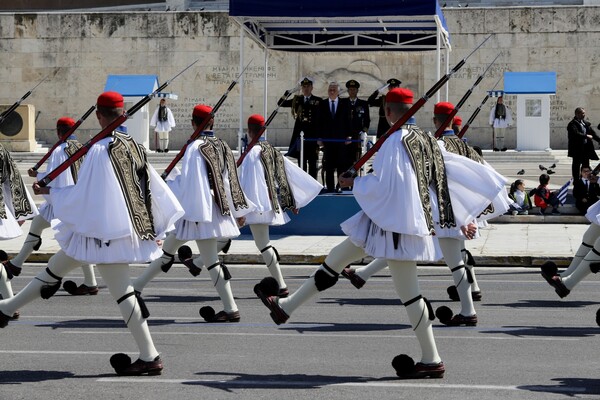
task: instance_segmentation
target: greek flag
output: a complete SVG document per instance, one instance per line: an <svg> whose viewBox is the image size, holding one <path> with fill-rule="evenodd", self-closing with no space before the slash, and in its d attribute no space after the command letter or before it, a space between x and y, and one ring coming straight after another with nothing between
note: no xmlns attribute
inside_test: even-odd
<svg viewBox="0 0 600 400"><path fill-rule="evenodd" d="M570 186L573 180L572 178L564 184L557 192L557 198L562 206L565 204L569 186Z"/></svg>

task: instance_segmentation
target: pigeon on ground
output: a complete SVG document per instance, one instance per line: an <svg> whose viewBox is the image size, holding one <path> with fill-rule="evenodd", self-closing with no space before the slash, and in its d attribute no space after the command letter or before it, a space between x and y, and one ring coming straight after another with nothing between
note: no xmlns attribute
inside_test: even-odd
<svg viewBox="0 0 600 400"><path fill-rule="evenodd" d="M525 174L525 170L523 169L522 169L516 173L518 174L516 175L523 175Z"/></svg>
<svg viewBox="0 0 600 400"><path fill-rule="evenodd" d="M547 168L540 164L539 166L538 164L538 168L542 171L547 170Z"/></svg>
<svg viewBox="0 0 600 400"><path fill-rule="evenodd" d="M548 175L551 175L555 173L553 170L548 169L547 172Z"/></svg>

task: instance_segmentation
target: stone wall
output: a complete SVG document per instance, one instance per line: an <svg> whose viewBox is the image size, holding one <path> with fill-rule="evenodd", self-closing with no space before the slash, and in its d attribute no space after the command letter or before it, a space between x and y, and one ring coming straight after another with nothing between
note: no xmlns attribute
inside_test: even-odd
<svg viewBox="0 0 600 400"><path fill-rule="evenodd" d="M179 94L179 100L170 103L178 123L170 148L180 148L191 133L189 123L191 107L198 102L215 103L240 71L240 40L238 25L224 13L166 12L130 13L0 14L0 50L4 56L0 77L4 87L0 94L0 104L11 104L49 73L50 80L42 84L27 101L33 103L39 113L37 121L37 138L54 142L54 123L59 116L68 115L76 119L92 105L103 88L108 74L157 74L161 83L197 59L201 59L192 69L171 84L167 91ZM449 101L457 102L470 87L480 72L501 51L503 55L463 108L461 114L466 119L480 102L484 94L505 71L556 71L558 76L557 96L552 99L551 147L566 148L565 127L577 106L586 107L594 127L600 120L600 102L596 96L599 90L597 66L599 56L600 7L561 7L484 9L470 7L466 9L444 9L451 36L453 50L450 55L450 67L454 65L490 33L496 33L449 82ZM332 79L344 83L350 78L361 82L360 96L364 98L391 77L399 78L419 96L436 82L435 54L418 52L292 53L272 51L268 58L268 113L272 112L278 98L305 73L316 78L315 94L326 95L326 83ZM244 60L253 61L245 75L243 111L244 118L251 113L264 113L263 104L264 55L262 49L247 37L244 42ZM216 118L216 128L234 147L239 128L240 84L230 94ZM282 146L288 144L293 121L287 110L282 109L271 125L269 139ZM470 142L489 149L491 142L491 131L487 125L488 106L470 127ZM417 118L422 127L431 129L432 98ZM82 125L80 137L85 140L97 131L97 123L92 116ZM509 129L507 141L509 148L516 144L515 129ZM507 96L507 104L514 109L517 102ZM154 100L150 107L151 114L158 103ZM377 117L377 109L370 110Z"/></svg>

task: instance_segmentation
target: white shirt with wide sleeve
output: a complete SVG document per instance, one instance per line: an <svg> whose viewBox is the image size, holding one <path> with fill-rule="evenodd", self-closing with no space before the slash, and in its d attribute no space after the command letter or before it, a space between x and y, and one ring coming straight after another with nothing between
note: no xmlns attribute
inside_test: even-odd
<svg viewBox="0 0 600 400"><path fill-rule="evenodd" d="M108 155L108 145L114 138L108 137L94 144L88 152L80 168L77 184L61 188L51 188L50 198L53 205L55 217L61 221L55 228L57 230L56 239L67 255L83 262L99 264L148 262L160 256L162 252L154 240L141 240L133 228L123 194ZM152 203L151 207L155 231L158 238L163 237L167 231L173 229L173 223L183 215L183 209L175 196L152 167L148 166L150 174L150 188L152 196Z"/></svg>
<svg viewBox="0 0 600 400"><path fill-rule="evenodd" d="M251 202L256 205L256 209L252 212L246 215L246 224L266 224L275 226L287 223L290 219L286 212L281 211L281 204L278 214L273 209L265 177L264 165L261 161L261 147L256 144L250 151L244 159L239 169L240 181L243 191ZM284 157L284 167L297 210L307 205L319 194L323 187L320 183L296 165Z"/></svg>

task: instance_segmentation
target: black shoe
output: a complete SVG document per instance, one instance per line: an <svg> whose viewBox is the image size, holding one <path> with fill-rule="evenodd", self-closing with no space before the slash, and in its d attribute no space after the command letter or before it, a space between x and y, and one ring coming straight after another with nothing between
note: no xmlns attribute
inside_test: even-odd
<svg viewBox="0 0 600 400"><path fill-rule="evenodd" d="M119 363L126 363L126 358L130 361L129 357L123 354L118 354L111 357L111 364L118 375L123 376L162 375L163 364L159 355L152 361L144 361L139 359L128 365L118 365ZM122 361L116 357L118 356L124 356Z"/></svg>
<svg viewBox="0 0 600 400"><path fill-rule="evenodd" d="M168 147L167 149L164 150L164 153L168 153L169 151Z"/></svg>
<svg viewBox="0 0 600 400"><path fill-rule="evenodd" d="M157 154L158 153L162 153L164 151L161 149L156 149Z"/></svg>
<svg viewBox="0 0 600 400"><path fill-rule="evenodd" d="M494 152L498 152L501 150L495 147L493 149Z"/></svg>
<svg viewBox="0 0 600 400"><path fill-rule="evenodd" d="M508 150L506 149L508 148L504 147L499 151L505 152Z"/></svg>
<svg viewBox="0 0 600 400"><path fill-rule="evenodd" d="M363 287L366 282L365 281L365 280L356 274L355 271L348 267L346 267L342 270L341 275L348 279L355 288L359 289Z"/></svg>

